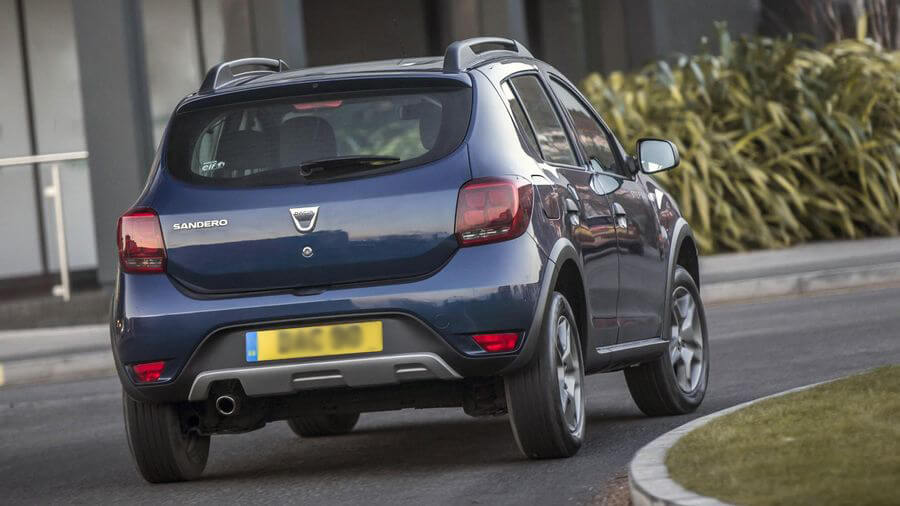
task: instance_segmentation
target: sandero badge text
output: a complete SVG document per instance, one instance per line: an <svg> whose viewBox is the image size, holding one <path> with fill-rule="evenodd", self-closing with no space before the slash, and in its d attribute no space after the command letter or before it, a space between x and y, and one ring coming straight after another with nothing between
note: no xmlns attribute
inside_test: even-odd
<svg viewBox="0 0 900 506"><path fill-rule="evenodd" d="M191 222L173 223L173 230L187 230L209 228L228 226L228 219L215 219L213 220L208 220Z"/></svg>

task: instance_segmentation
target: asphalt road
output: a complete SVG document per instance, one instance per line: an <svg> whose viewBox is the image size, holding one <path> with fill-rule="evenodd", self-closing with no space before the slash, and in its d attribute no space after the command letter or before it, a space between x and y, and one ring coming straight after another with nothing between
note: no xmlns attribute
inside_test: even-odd
<svg viewBox="0 0 900 506"><path fill-rule="evenodd" d="M341 504L577 504L593 501L610 478L623 473L634 451L658 435L694 417L778 391L900 361L900 287L708 308L711 337L711 378L708 396L699 413L683 417L649 418L642 416L630 399L621 373L589 377L586 444L574 459L530 462L519 456L506 418L473 419L454 409L365 414L352 435L311 440L296 439L282 421L251 434L213 437L210 463L202 480L193 483L149 486L138 477L131 462L123 430L119 387L116 379L0 389L0 503L114 503L141 504L212 502L243 502Z"/></svg>

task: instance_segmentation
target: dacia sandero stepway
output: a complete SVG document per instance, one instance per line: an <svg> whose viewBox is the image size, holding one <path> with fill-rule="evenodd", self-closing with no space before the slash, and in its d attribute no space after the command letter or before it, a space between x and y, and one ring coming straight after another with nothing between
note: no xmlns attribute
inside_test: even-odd
<svg viewBox="0 0 900 506"><path fill-rule="evenodd" d="M166 129L144 190L118 223L119 270L111 318L111 343L121 381L128 441L141 475L152 483L198 478L206 465L211 435L250 431L282 419L301 438L351 432L363 412L409 408L461 407L472 416L507 415L518 447L529 458L555 458L575 455L585 438L585 374L623 370L636 405L647 415L681 414L696 409L706 393L709 364L706 322L698 288L698 252L690 229L672 198L650 175L678 165L677 147L665 140L642 138L631 156L584 97L558 70L534 58L519 42L500 38L478 38L452 43L443 57L415 58L292 70L279 60L252 58L223 63L211 69L197 92L180 101Z"/></svg>

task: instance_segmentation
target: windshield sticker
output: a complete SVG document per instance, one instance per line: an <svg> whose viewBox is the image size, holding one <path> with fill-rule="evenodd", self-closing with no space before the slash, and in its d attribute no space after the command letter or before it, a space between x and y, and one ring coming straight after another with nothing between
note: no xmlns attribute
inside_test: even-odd
<svg viewBox="0 0 900 506"><path fill-rule="evenodd" d="M205 173L224 168L225 166L225 162L214 160L210 160L201 164L200 169L201 173Z"/></svg>

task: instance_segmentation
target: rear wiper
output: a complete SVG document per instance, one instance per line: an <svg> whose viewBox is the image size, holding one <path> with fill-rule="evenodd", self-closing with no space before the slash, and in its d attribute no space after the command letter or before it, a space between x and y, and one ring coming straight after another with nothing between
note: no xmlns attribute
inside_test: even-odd
<svg viewBox="0 0 900 506"><path fill-rule="evenodd" d="M299 170L300 174L305 177L313 176L315 173L325 171L332 172L332 169L355 168L374 168L394 164L400 162L400 158L385 156L339 156L341 157L326 158L304 162L300 165Z"/></svg>
<svg viewBox="0 0 900 506"><path fill-rule="evenodd" d="M349 175L361 169L365 170L378 168L401 162L400 158L383 156L344 156L340 157L326 158L304 162L299 166L292 166L266 170L238 178L242 181L252 180L256 183L263 183L280 184L286 181L338 178Z"/></svg>

